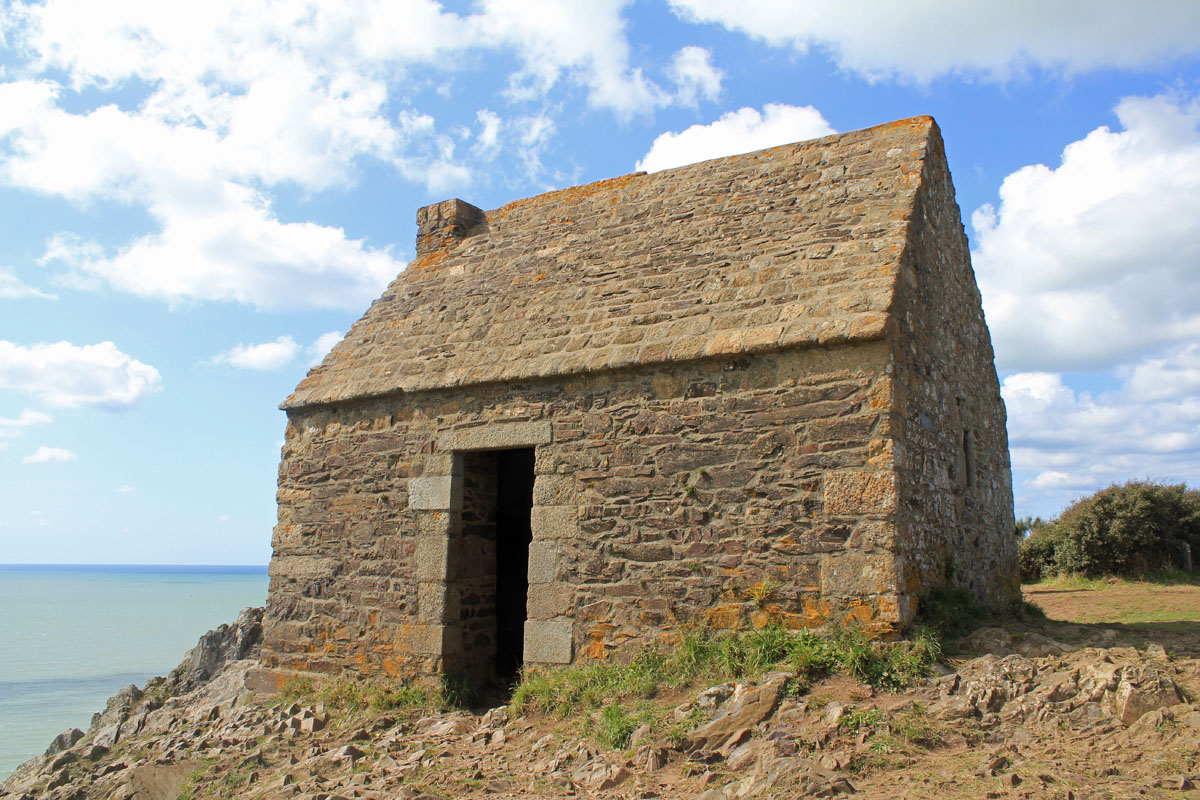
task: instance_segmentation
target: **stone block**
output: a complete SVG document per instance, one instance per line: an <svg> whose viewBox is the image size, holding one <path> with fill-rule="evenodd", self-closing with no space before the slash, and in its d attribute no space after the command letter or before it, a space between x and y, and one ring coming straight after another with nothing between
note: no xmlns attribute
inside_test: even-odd
<svg viewBox="0 0 1200 800"><path fill-rule="evenodd" d="M821 592L825 597L836 598L894 593L899 587L898 567L894 556L889 553L876 553L872 554L853 551L844 551L839 553L829 553L824 556L821 563Z"/></svg>
<svg viewBox="0 0 1200 800"><path fill-rule="evenodd" d="M459 528L459 524L461 520L460 511L434 511L425 511L415 514L418 535L422 536L443 537L448 537Z"/></svg>
<svg viewBox="0 0 1200 800"><path fill-rule="evenodd" d="M535 505L531 510L531 520L532 536L535 541L544 540L572 538L578 534L578 506L541 506Z"/></svg>
<svg viewBox="0 0 1200 800"><path fill-rule="evenodd" d="M273 578L284 578L296 580L317 580L331 577L335 575L339 564L338 560L333 558L308 556L280 556L272 559L269 566L268 575Z"/></svg>
<svg viewBox="0 0 1200 800"><path fill-rule="evenodd" d="M454 585L442 582L419 582L418 587L418 621L424 623L449 623L458 619L460 611L459 596L459 591Z"/></svg>
<svg viewBox="0 0 1200 800"><path fill-rule="evenodd" d="M522 422L494 422L490 424L449 432L439 436L438 445L440 450L468 451L509 449L531 447L549 443L552 438L551 424L547 419Z"/></svg>
<svg viewBox="0 0 1200 800"><path fill-rule="evenodd" d="M430 476L410 479L408 485L410 508L414 510L446 510L462 508L462 479L454 476Z"/></svg>
<svg viewBox="0 0 1200 800"><path fill-rule="evenodd" d="M544 541L534 541L529 545L528 581L530 585L551 583L557 580L558 547L555 543Z"/></svg>
<svg viewBox="0 0 1200 800"><path fill-rule="evenodd" d="M533 506L554 506L577 505L579 496L578 482L573 476L565 475L543 474L537 476L533 491Z"/></svg>
<svg viewBox="0 0 1200 800"><path fill-rule="evenodd" d="M554 619L552 620L526 620L524 628L524 663L567 664L573 660L573 635L571 621L566 619Z"/></svg>
<svg viewBox="0 0 1200 800"><path fill-rule="evenodd" d="M440 624L411 624L401 627L396 636L397 646L402 653L414 655L441 655L445 650L443 642L448 627Z"/></svg>
<svg viewBox="0 0 1200 800"><path fill-rule="evenodd" d="M423 474L427 476L453 476L458 477L463 475L462 457L450 452L440 452L423 457Z"/></svg>
<svg viewBox="0 0 1200 800"><path fill-rule="evenodd" d="M451 568L451 540L445 537L431 536L420 536L416 538L415 569L417 580L421 582L438 582L452 579Z"/></svg>
<svg viewBox="0 0 1200 800"><path fill-rule="evenodd" d="M527 604L527 618L534 620L547 620L570 614L573 609L574 591L571 586L559 583L533 584L529 588Z"/></svg>
<svg viewBox="0 0 1200 800"><path fill-rule="evenodd" d="M897 508L895 478L892 472L856 472L837 472L826 475L824 489L824 509L826 514L833 515L887 514L895 513Z"/></svg>

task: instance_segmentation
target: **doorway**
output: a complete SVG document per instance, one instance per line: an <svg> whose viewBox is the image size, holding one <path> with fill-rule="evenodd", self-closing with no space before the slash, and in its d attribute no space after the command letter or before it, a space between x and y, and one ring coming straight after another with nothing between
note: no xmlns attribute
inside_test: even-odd
<svg viewBox="0 0 1200 800"><path fill-rule="evenodd" d="M460 606L466 672L479 685L508 685L518 676L523 662L524 632L528 592L528 556L532 538L531 519L534 476L534 448L469 452L463 453L463 504L462 525L464 556L459 580Z"/></svg>

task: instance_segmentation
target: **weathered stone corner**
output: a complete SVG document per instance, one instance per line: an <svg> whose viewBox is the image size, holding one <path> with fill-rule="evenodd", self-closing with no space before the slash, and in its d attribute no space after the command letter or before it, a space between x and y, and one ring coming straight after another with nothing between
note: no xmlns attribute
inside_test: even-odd
<svg viewBox="0 0 1200 800"><path fill-rule="evenodd" d="M487 225L486 212L462 200L455 198L418 209L417 216L418 232L416 242L416 254L420 256L445 249L463 239L485 230Z"/></svg>

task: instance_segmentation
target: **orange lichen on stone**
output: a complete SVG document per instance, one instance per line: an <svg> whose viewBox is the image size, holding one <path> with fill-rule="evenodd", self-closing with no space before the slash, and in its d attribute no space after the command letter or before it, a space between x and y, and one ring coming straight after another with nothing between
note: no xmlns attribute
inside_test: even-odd
<svg viewBox="0 0 1200 800"><path fill-rule="evenodd" d="M418 256L407 264L406 272L410 272L414 274L418 274L436 269L438 265L443 263L446 259L450 252L449 248L432 251Z"/></svg>

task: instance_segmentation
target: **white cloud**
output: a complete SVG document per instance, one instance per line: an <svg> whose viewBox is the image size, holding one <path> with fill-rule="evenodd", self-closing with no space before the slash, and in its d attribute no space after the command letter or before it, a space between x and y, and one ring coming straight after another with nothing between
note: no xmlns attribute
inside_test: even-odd
<svg viewBox="0 0 1200 800"><path fill-rule="evenodd" d="M70 451L60 448L55 448L42 445L32 454L23 458L21 463L30 464L53 463L64 463L77 460L76 454Z"/></svg>
<svg viewBox="0 0 1200 800"><path fill-rule="evenodd" d="M405 265L387 249L375 248L335 227L280 220L273 209L273 191L288 184L310 193L351 186L367 160L389 164L402 176L440 195L470 182L474 174L430 115L411 108L389 117L388 108L410 104L408 71L416 66L440 68L465 50L485 50L511 55L517 65L509 83L512 96L538 100L564 82L584 89L589 104L625 117L677 101L630 64L622 0L565 5L548 1L486 0L476 14L450 14L432 0L364 0L317 8L310 3L219 0L173 11L147 0L120 0L100 6L50 0L11 7L11 38L32 60L8 74L25 76L0 85L0 183L87 204L110 200L144 208L157 229L114 248L66 234L51 239L41 262L67 268L57 282L88 290L104 286L173 303L209 300L238 302L268 309L359 308L375 296ZM674 69L684 95L710 94L716 74L698 48L683 49ZM65 106L64 88L145 92L143 97L77 111ZM543 136L526 124L516 123L508 141L527 168L538 168ZM483 113L475 158L494 159L501 120ZM22 285L0 278L0 291L29 293ZM552 136L553 124L537 129Z"/></svg>
<svg viewBox="0 0 1200 800"><path fill-rule="evenodd" d="M0 267L0 299L36 298L49 299L57 299L56 295L43 292L22 282L13 270Z"/></svg>
<svg viewBox="0 0 1200 800"><path fill-rule="evenodd" d="M53 421L50 415L31 409L25 409L15 418L8 418L0 417L0 440L14 438L21 435L25 429L36 425L47 424Z"/></svg>
<svg viewBox="0 0 1200 800"><path fill-rule="evenodd" d="M319 364L338 342L342 341L344 334L339 331L329 331L319 336L308 348L311 359L310 365Z"/></svg>
<svg viewBox="0 0 1200 800"><path fill-rule="evenodd" d="M114 343L109 341L79 347L63 340L57 343L40 343L27 347L0 340L0 388L33 395L51 407L71 408L90 407L116 411L129 409L147 395L161 390L161 377L155 368L134 359L117 349Z"/></svg>
<svg viewBox="0 0 1200 800"><path fill-rule="evenodd" d="M1173 399L1185 396L1200 396L1200 344L1193 343L1179 348L1168 356L1147 358L1128 371L1126 390L1131 397L1144 402Z"/></svg>
<svg viewBox="0 0 1200 800"><path fill-rule="evenodd" d="M493 158L499 148L499 137L502 121L499 115L486 109L477 111L476 117L480 127L480 131L476 138L474 150L485 158Z"/></svg>
<svg viewBox="0 0 1200 800"><path fill-rule="evenodd" d="M672 102L671 95L629 64L629 48L620 11L630 0L593 0L587 3L562 3L555 0L484 0L482 14L472 18L472 28L481 43L514 48L523 65L510 79L510 95L516 98L543 97L563 76L587 88L587 100L593 107L610 110L623 117L652 110Z"/></svg>
<svg viewBox="0 0 1200 800"><path fill-rule="evenodd" d="M1191 0L1159 0L1151 5L1116 2L1099 7L1090 0L1016 0L964 3L959 0L916 0L912 2L846 2L842 0L808 0L800 7L792 0L668 0L677 14L692 21L716 23L779 47L788 47L804 53L813 47L828 52L841 68L872 80L893 78L922 84L947 73L968 73L1002 81L1036 66L1069 74L1105 67L1132 68L1160 64L1170 57L1200 52L1200 5Z"/></svg>
<svg viewBox="0 0 1200 800"><path fill-rule="evenodd" d="M240 343L232 348L212 358L209 363L218 364L226 364L245 369L264 371L279 369L291 362L300 350L299 346L290 335L283 335L270 342L249 345Z"/></svg>
<svg viewBox="0 0 1200 800"><path fill-rule="evenodd" d="M96 243L61 234L49 242L41 263L64 265L84 288L99 279L120 290L174 303L190 300L228 300L269 308L358 308L373 298L404 266L387 251L369 248L360 240L349 240L341 229L309 223L283 223L276 218L263 191L241 184L241 160L261 168L254 177L270 181L287 177L315 190L325 187L345 167L326 159L297 156L290 167L272 167L270 162L208 129L183 126L106 106L85 115L70 114L55 107L58 90L45 82L0 84L0 107L15 109L0 124L0 137L8 125L10 157L1 162L0 175L7 183L85 203L104 198L143 203L161 230L138 238L111 254Z"/></svg>
<svg viewBox="0 0 1200 800"><path fill-rule="evenodd" d="M1177 349L1142 363L1116 390L1097 393L1078 391L1067 385L1060 373L1040 372L1015 373L1004 378L1002 392L1008 411L1008 425L1018 509L1036 507L1036 513L1046 513L1060 507L1084 490L1095 490L1114 482L1143 477L1195 483L1200 477L1200 392L1189 382L1174 382L1171 377L1187 370L1196 357L1196 348ZM1141 383L1152 372L1162 378L1156 393L1146 394Z"/></svg>
<svg viewBox="0 0 1200 800"><path fill-rule="evenodd" d="M667 132L657 137L648 152L636 165L636 169L652 172L719 157L742 153L831 134L835 132L818 110L810 106L799 107L782 104L766 104L762 113L750 106L726 113L709 125L694 125L679 133Z"/></svg>
<svg viewBox="0 0 1200 800"><path fill-rule="evenodd" d="M1024 484L1032 489L1055 490L1079 490L1095 486L1095 479L1088 475L1072 475L1068 473L1056 470L1045 470Z"/></svg>
<svg viewBox="0 0 1200 800"><path fill-rule="evenodd" d="M678 50L673 59L670 72L671 77L677 88L676 95L679 103L690 106L696 105L698 97L702 96L708 100L715 101L720 93L724 72L712 65L710 51L696 46L687 46Z"/></svg>
<svg viewBox="0 0 1200 800"><path fill-rule="evenodd" d="M62 265L84 279L99 278L115 288L139 296L161 299L173 304L199 300L233 301L273 310L310 308L359 309L376 297L405 266L386 251L368 248L362 240L347 240L342 229L310 223L281 223L262 204L266 200L250 189L227 182L228 204L208 210L164 215L162 231L137 238L110 256L94 243L62 235L51 240L41 263Z"/></svg>
<svg viewBox="0 0 1200 800"><path fill-rule="evenodd" d="M972 215L977 245L973 258L1001 369L1071 370L1112 367L1138 359L1168 345L1200 339L1200 203L1200 103L1163 96L1125 98L1115 110L1124 130L1101 127L1065 147L1059 167L1027 166L1008 176L1001 185L999 209L983 206Z"/></svg>
<svg viewBox="0 0 1200 800"><path fill-rule="evenodd" d="M136 488L130 485L123 485L113 490L117 493L125 494L134 492Z"/></svg>

